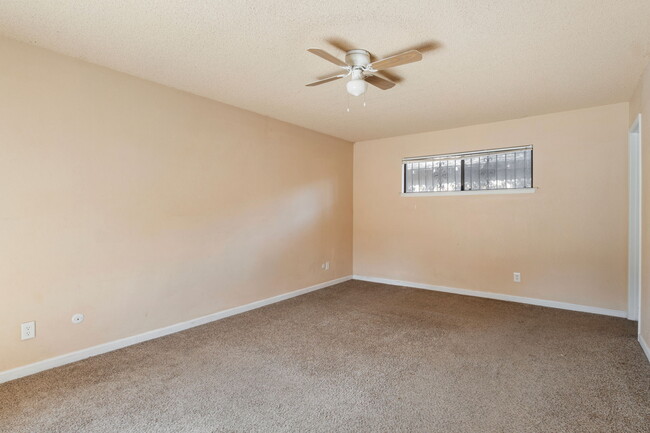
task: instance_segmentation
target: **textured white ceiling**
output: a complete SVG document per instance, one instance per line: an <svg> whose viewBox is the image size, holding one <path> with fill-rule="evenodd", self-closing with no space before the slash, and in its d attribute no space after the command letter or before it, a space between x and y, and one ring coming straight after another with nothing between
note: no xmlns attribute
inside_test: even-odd
<svg viewBox="0 0 650 433"><path fill-rule="evenodd" d="M540 114L628 100L650 54L650 0L411 0L391 1L343 0L225 1L172 0L89 1L67 0L4 0L0 2L0 34L177 88L352 141L406 134ZM366 96L367 108L362 107L360 98L350 98L351 112L345 112L348 101L343 79L314 88L303 87L308 82L337 71L336 67L305 51L309 47L321 47L342 58L345 46L366 49L379 58L415 47L423 48L424 61L390 70L403 79L397 87L384 91L371 87Z"/></svg>

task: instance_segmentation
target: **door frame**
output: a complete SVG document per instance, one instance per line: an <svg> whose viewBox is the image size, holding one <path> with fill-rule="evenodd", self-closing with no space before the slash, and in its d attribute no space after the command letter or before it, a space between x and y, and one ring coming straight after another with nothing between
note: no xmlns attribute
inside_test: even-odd
<svg viewBox="0 0 650 433"><path fill-rule="evenodd" d="M641 290L642 248L642 222L641 218L642 210L642 145L641 114L638 114L629 130L628 139L629 167L629 203L628 258L628 302L627 319L640 321Z"/></svg>

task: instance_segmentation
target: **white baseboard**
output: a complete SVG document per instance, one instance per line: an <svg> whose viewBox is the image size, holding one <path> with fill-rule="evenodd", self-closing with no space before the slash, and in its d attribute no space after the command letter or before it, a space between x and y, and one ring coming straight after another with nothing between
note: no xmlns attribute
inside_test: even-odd
<svg viewBox="0 0 650 433"><path fill-rule="evenodd" d="M304 288L218 312L165 327L91 347L12 369L0 372L0 383L6 382L53 368L105 353L149 340L178 332L194 327L252 310L333 285L350 280L353 276L346 276Z"/></svg>
<svg viewBox="0 0 650 433"><path fill-rule="evenodd" d="M650 360L650 348L641 335L639 333L638 340L648 360L649 362Z"/></svg>
<svg viewBox="0 0 650 433"><path fill-rule="evenodd" d="M428 284L418 283L388 279L354 275L353 279L372 282L423 289L470 296L493 299L521 303L560 309L591 313L625 318L627 315L626 311L620 310L615 310L569 303L517 296L497 293L447 287Z"/></svg>

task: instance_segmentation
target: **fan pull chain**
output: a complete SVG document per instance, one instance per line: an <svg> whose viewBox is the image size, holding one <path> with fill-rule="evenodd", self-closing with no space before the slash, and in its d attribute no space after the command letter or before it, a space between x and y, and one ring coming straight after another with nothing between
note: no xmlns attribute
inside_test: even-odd
<svg viewBox="0 0 650 433"><path fill-rule="evenodd" d="M363 105L364 109L366 107L365 94L364 92L363 97Z"/></svg>
<svg viewBox="0 0 650 433"><path fill-rule="evenodd" d="M347 110L346 110L349 114L350 110L350 96L348 92L347 97Z"/></svg>

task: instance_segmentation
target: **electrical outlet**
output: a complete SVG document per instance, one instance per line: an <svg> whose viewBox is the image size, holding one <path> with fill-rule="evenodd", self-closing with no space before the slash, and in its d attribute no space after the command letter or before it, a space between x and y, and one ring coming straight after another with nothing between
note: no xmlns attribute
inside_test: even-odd
<svg viewBox="0 0 650 433"><path fill-rule="evenodd" d="M321 265L321 268L324 270L329 270L330 266L330 262L328 261L327 261L325 262Z"/></svg>
<svg viewBox="0 0 650 433"><path fill-rule="evenodd" d="M35 338L35 323L36 322L32 321L30 322L26 322L21 324L21 340L25 340Z"/></svg>
<svg viewBox="0 0 650 433"><path fill-rule="evenodd" d="M521 273L517 272L514 272L513 275L513 281L518 283L521 282Z"/></svg>

